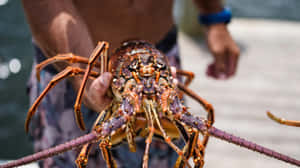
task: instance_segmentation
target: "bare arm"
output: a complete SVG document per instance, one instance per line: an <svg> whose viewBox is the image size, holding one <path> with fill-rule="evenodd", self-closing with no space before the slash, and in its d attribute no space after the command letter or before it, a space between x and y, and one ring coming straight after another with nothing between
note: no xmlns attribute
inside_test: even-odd
<svg viewBox="0 0 300 168"><path fill-rule="evenodd" d="M50 57L55 55L59 53L66 53L71 52L75 54L83 56L88 57L94 46L90 35L87 27L81 17L78 13L71 0L38 0L40 1L32 0L23 0L23 4L28 21L34 37L37 43L42 49L46 56Z"/></svg>
<svg viewBox="0 0 300 168"><path fill-rule="evenodd" d="M234 75L236 71L237 66L240 52L239 48L232 38L226 26L223 22L219 24L214 24L207 27L207 40L208 46L215 59L215 60L212 64L208 66L207 73L210 76L217 79L226 79ZM200 14L206 14L217 13L223 10L222 0L193 0L199 9Z"/></svg>
<svg viewBox="0 0 300 168"><path fill-rule="evenodd" d="M59 53L73 53L81 56L88 57L91 53L94 48L94 45L87 26L75 7L72 0L22 0L27 19L29 23L30 27L36 43L41 48L43 52L47 57L51 57ZM91 108L97 111L101 111L103 106L95 105L100 102L94 103L88 98L93 96L98 98L99 101L104 100L105 92L108 87L101 87L103 91L98 92L101 95L89 95L89 93L95 94L95 92L89 92L88 90L84 96L84 103ZM77 91L81 84L81 78L73 78L71 81L73 86ZM98 83L91 85L96 86L101 81L100 84L105 84L110 82L110 75L102 80L94 80ZM66 64L56 64L55 68L59 70L59 71L65 68ZM87 86L87 89L93 89L95 88Z"/></svg>
<svg viewBox="0 0 300 168"><path fill-rule="evenodd" d="M213 13L220 12L223 8L222 0L194 0L194 1L196 5L199 9L202 14L208 14Z"/></svg>

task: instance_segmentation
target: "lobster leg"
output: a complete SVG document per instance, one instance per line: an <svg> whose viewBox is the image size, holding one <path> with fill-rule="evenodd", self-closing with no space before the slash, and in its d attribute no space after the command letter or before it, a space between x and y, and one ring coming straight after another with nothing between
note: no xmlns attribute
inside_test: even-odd
<svg viewBox="0 0 300 168"><path fill-rule="evenodd" d="M187 157L186 159L183 155L184 154L182 150L181 150L172 142L170 137L167 134L163 128L159 119L158 114L153 104L153 102L149 102L150 106L152 110L151 110L153 113L153 115L158 127L161 132L166 143L176 151L179 156L183 156L184 157L182 157L185 162L186 163L188 167L192 167L188 164Z"/></svg>
<svg viewBox="0 0 300 168"><path fill-rule="evenodd" d="M202 146L202 143L198 140L197 148L195 149L194 154L194 168L201 168L204 166L204 162L205 148L203 144Z"/></svg>
<svg viewBox="0 0 300 168"><path fill-rule="evenodd" d="M50 64L57 63L55 62L65 61L69 63L79 63L88 64L89 61L88 58L83 57L75 55L71 53L66 53L68 54L59 54L44 61L39 64L37 64L35 68L36 70L36 76L39 82L40 80L40 71L45 67ZM99 62L96 66L100 66Z"/></svg>
<svg viewBox="0 0 300 168"><path fill-rule="evenodd" d="M95 143L87 143L89 144L85 144L82 148L80 153L75 161L76 164L78 168L86 168L88 161L88 156L94 144Z"/></svg>
<svg viewBox="0 0 300 168"><path fill-rule="evenodd" d="M100 56L102 61L101 60L101 64L100 71L101 69L100 75L104 72L108 70L103 68L107 68L107 60L108 59L103 57L107 57L108 49L108 43L106 42L99 42L97 46L92 53L89 59L88 65L82 81L81 87L80 87L78 92L76 101L74 106L74 110L76 119L76 121L80 129L83 130L85 129L85 124L84 124L82 115L80 109L81 111L81 106L82 98L85 86L86 86L88 77L92 69L97 58Z"/></svg>
<svg viewBox="0 0 300 168"><path fill-rule="evenodd" d="M185 85L186 87L189 86L189 85L192 81L193 80L195 75L194 74L193 72L185 70L177 69L176 70L176 75L181 75L186 77L186 79L184 83L184 87Z"/></svg>
<svg viewBox="0 0 300 168"><path fill-rule="evenodd" d="M199 132L195 129L192 129L188 132L190 132L190 136L186 144L183 149L183 153L184 152L183 156L179 156L175 164L174 168L184 168L185 166L185 161L184 163L183 158L184 156L187 160L193 155L191 154L195 153L196 146L198 141Z"/></svg>
<svg viewBox="0 0 300 168"><path fill-rule="evenodd" d="M184 86L183 84L179 83L178 84L178 88L188 95L189 96L191 97L200 103L205 109L208 113L207 119L208 117L208 124L207 122L208 126L209 126L213 125L214 121L214 111L213 106L204 99L202 98L197 94L190 89Z"/></svg>
<svg viewBox="0 0 300 168"><path fill-rule="evenodd" d="M50 82L33 104L29 110L27 116L25 123L25 130L27 133L29 129L29 125L32 117L36 111L41 101L51 88L53 88L58 82L67 77L71 76L80 75L84 74L84 70L80 68L74 67L70 67L70 66L68 67L53 77L53 78ZM100 74L99 73L92 71L89 77L94 79L96 77Z"/></svg>
<svg viewBox="0 0 300 168"><path fill-rule="evenodd" d="M135 136L134 127L135 122L134 121L136 120L132 119L128 122L128 124L126 128L126 136L129 148L130 151L132 152L136 152L136 144L134 140Z"/></svg>
<svg viewBox="0 0 300 168"><path fill-rule="evenodd" d="M75 162L78 168L85 168L87 165L88 161L88 157L89 153L92 148L94 144L95 143L88 143L83 146L80 153L77 158ZM111 114L105 110L103 110L98 116L96 120L93 125L92 129L90 130L95 130L97 125L99 125L104 121L105 121L107 117L111 116Z"/></svg>
<svg viewBox="0 0 300 168"><path fill-rule="evenodd" d="M103 157L107 164L107 167L110 168L117 168L117 166L116 162L113 158L112 154L110 150L111 146L111 142L110 142L109 138L104 139L99 145L100 150L101 149Z"/></svg>
<svg viewBox="0 0 300 168"><path fill-rule="evenodd" d="M175 124L180 131L184 138L187 143L186 148L185 146L185 151L194 150L194 149L189 149L189 145L194 141L198 143L197 146L198 149L195 150L194 156L194 160L195 164L198 168L203 166L203 162L204 150L208 141L209 137L209 133L205 130L201 130L201 134L202 132L204 136L202 142L197 142L198 137L197 135L197 139L190 139L183 125L187 125L183 122L181 122L176 119L180 117L185 114L189 114L190 113L186 112L186 107L183 106L180 102L179 97L175 94L171 92L169 93L166 92L167 96L164 96L168 98L163 100L169 102L169 109L168 113L169 118L175 122ZM206 122L206 127L211 127L211 123L213 123L213 118L209 112L208 115L208 122ZM185 165L181 163L181 158L179 157L176 164L177 167L182 167ZM188 127L193 130L193 127ZM196 146L194 144L193 148ZM167 103L163 103L161 104L165 104Z"/></svg>
<svg viewBox="0 0 300 168"><path fill-rule="evenodd" d="M124 129L128 125L131 120L133 113L124 114L123 116L117 119L113 119L109 121L106 120L112 115L112 114L110 110L103 110L99 115L94 123L93 127L92 132L100 132L104 129L104 135L100 137L100 136L97 138L101 139L105 139L98 145L101 150L103 158L106 162L108 167L110 168L114 168L118 167L111 153L110 149L112 144L111 145L110 137L114 135L116 133L117 129ZM96 142L90 142L86 144L85 144L76 160L76 163L79 168L85 168L87 164L89 152L92 146ZM105 121L107 123L102 123Z"/></svg>
<svg viewBox="0 0 300 168"><path fill-rule="evenodd" d="M185 123L175 120L174 122L183 137L187 143L184 148L184 152L186 152L188 148L190 152L193 151L189 148L193 148L194 166L196 168L202 168L204 165L204 163L205 145L203 144L207 143L203 138L202 143L198 138L199 134L198 130L192 129L194 128L188 128L192 131L188 131L190 132L190 136L189 137L188 133L184 127ZM175 167L183 164L182 158L179 156L176 162ZM190 146L195 142L197 142L197 146ZM197 140L193 138L197 138L199 140ZM189 153L189 157L191 156ZM196 135L193 135L194 134ZM186 157L186 154L185 155Z"/></svg>
<svg viewBox="0 0 300 168"><path fill-rule="evenodd" d="M196 100L205 108L208 113L208 126L211 126L214 122L214 111L212 105L210 104L205 100L199 96L191 90L187 88L194 78L194 73L189 71L178 69L176 71L176 75L179 75L186 76L186 80L185 80L184 84L178 83L179 86L178 86L180 90L190 96ZM203 167L204 163L203 156L204 158L204 150L208 142L209 138L209 134L207 131L203 131L202 133L204 137L203 138L202 142L198 141L196 150L194 152L194 167ZM179 162L180 158L179 157L177 161ZM187 142L190 143L190 140Z"/></svg>
<svg viewBox="0 0 300 168"><path fill-rule="evenodd" d="M275 116L270 112L268 111L267 113L268 117L275 121L275 122L285 125L291 126L300 127L300 121L288 120L281 118L279 118Z"/></svg>
<svg viewBox="0 0 300 168"><path fill-rule="evenodd" d="M135 92L129 89L127 92L129 94L125 94L127 98L123 100L120 111L122 111L122 113L132 113L133 117L130 118L126 127L126 136L130 152L136 152L135 133L135 131L136 113L140 111L138 96Z"/></svg>

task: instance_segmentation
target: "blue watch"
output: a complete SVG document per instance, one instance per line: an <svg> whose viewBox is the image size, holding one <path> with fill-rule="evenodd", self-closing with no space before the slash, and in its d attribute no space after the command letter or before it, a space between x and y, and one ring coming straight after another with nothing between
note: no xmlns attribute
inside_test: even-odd
<svg viewBox="0 0 300 168"><path fill-rule="evenodd" d="M200 23L208 26L213 24L222 23L228 24L230 22L232 15L231 10L229 8L225 8L220 12L211 14L201 15L201 13L198 17L199 24Z"/></svg>

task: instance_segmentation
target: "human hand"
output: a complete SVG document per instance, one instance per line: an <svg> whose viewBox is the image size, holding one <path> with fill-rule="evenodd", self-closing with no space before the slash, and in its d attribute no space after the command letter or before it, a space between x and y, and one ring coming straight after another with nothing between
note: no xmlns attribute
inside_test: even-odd
<svg viewBox="0 0 300 168"><path fill-rule="evenodd" d="M239 48L235 42L233 40L225 24L221 23L222 24L217 24L211 25L207 27L207 40L208 46L215 59L213 63L208 66L207 71L207 75L216 79L227 79L235 74L238 62L240 52Z"/></svg>
<svg viewBox="0 0 300 168"><path fill-rule="evenodd" d="M112 74L108 72L105 72L99 77L94 80L91 84L86 93L84 97L84 104L89 108L97 112L101 112L103 110L111 103L112 99L107 96L107 92L109 88L112 78Z"/></svg>

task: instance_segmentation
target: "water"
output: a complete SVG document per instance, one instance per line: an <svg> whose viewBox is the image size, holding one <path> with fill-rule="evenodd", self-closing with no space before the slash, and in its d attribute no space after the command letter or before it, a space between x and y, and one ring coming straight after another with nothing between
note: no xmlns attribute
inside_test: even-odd
<svg viewBox="0 0 300 168"><path fill-rule="evenodd" d="M227 0L227 4L232 8L234 16L244 17L265 18L274 19L299 21L300 19L300 11L299 13L300 5L300 1L298 0L263 0L265 1L257 0Z"/></svg>
<svg viewBox="0 0 300 168"><path fill-rule="evenodd" d="M28 26L26 24L21 4L19 0L0 0L0 18L0 67L8 67L9 62L14 59L20 60L21 64L21 70L16 74L9 70L6 74L2 74L2 79L0 79L0 133L1 131L0 140L0 159L9 159L19 157L32 152L31 149L32 147L30 142L25 134L24 127L24 120L28 107L28 99L26 93L26 82L30 72L32 59L31 37ZM3 79L6 75L7 79Z"/></svg>
<svg viewBox="0 0 300 168"><path fill-rule="evenodd" d="M23 14L22 6L19 0L0 0L0 96L0 150L0 159L12 159L17 158L26 154L32 153L32 147L28 137L25 134L24 127L24 121L27 111L29 101L26 94L26 83L30 72L33 53L31 43L31 36ZM269 18L276 19L300 21L300 0L271 0L267 1L253 0L228 0L227 2L231 7L235 16L244 17ZM10 70L8 64L12 59L21 61L21 71L15 74L14 70Z"/></svg>

